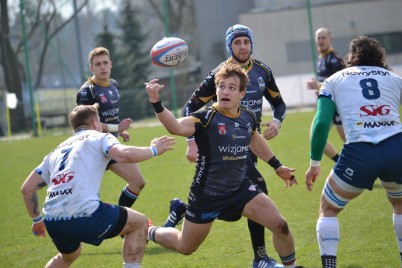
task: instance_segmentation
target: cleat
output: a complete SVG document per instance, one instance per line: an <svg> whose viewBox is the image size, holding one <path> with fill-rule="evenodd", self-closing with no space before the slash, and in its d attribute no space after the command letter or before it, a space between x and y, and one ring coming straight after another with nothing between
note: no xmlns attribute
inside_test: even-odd
<svg viewBox="0 0 402 268"><path fill-rule="evenodd" d="M174 227L179 224L181 223L187 209L187 205L181 200L178 198L174 198L174 199L170 201L170 212L168 217L166 221L163 226L164 227Z"/></svg>
<svg viewBox="0 0 402 268"><path fill-rule="evenodd" d="M276 262L273 258L266 256L259 261L258 262L254 261L253 260L252 268L281 268L285 267L283 265Z"/></svg>

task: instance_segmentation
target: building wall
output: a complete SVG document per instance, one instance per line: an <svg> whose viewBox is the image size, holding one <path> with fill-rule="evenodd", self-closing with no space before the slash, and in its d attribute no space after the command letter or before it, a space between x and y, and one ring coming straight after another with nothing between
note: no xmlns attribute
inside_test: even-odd
<svg viewBox="0 0 402 268"><path fill-rule="evenodd" d="M271 11L251 11L239 15L239 22L250 27L253 31L255 46L253 56L271 66L275 74L281 76L299 74L313 73L313 68L309 26L307 9L303 8ZM402 32L402 17L400 13L402 6L402 0L378 0L376 1L366 1L344 2L316 5L311 6L312 27L314 32L318 27L327 27L331 29L334 40L334 48L342 56L346 55L349 43L352 39L360 35L373 34L388 32ZM388 55L388 65L402 65L402 53Z"/></svg>
<svg viewBox="0 0 402 268"><path fill-rule="evenodd" d="M200 50L201 74L204 77L221 62L227 58L227 55L225 47L225 34L227 29L231 26L239 22L238 14L245 11L252 9L254 5L253 1L235 0L204 0L200 1L194 1L196 12L196 20L198 37Z"/></svg>

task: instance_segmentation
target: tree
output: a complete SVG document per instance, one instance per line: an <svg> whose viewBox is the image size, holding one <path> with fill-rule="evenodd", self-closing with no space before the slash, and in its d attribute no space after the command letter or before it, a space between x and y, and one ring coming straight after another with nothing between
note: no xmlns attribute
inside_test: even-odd
<svg viewBox="0 0 402 268"><path fill-rule="evenodd" d="M118 23L118 25L121 30L120 45L117 54L117 61L122 70L123 77L118 80L119 86L123 94L133 96L129 98L122 98L121 104L123 109L122 110L121 116L125 117L124 111L129 107L137 113L137 117L143 117L146 115L154 114L148 103L143 101L147 99L144 87L144 82L147 81L149 65L149 51L144 51L144 44L148 37L140 31L144 27L140 27L144 24L137 15L141 13L133 6L133 2L129 0L125 0L122 4L121 15L121 19Z"/></svg>
<svg viewBox="0 0 402 268"><path fill-rule="evenodd" d="M71 22L78 13L82 11L87 4L89 0L82 0L75 13L67 18L59 25L55 23L56 19L60 17L58 8L61 2L56 0L46 0L28 1L20 0L20 8L24 8L21 12L21 16L24 16L27 26L26 36L19 35L18 40L14 46L11 39L7 0L0 0L0 12L1 16L0 21L0 62L2 66L5 79L5 84L8 91L15 93L18 99L22 101L23 91L23 82L26 82L26 77L23 65L18 59L18 55L21 53L24 42L32 40L37 36L46 36L40 39L42 42L37 41L36 46L41 46L39 62L37 63L38 69L34 86L36 88L40 84L46 56L50 42L65 26ZM17 132L28 130L25 123L25 114L24 107L21 101L15 110L11 110L10 115L11 121L18 124L12 124L12 129Z"/></svg>
<svg viewBox="0 0 402 268"><path fill-rule="evenodd" d="M179 0L173 1L163 0L162 1L166 1L167 14L170 19L168 21L168 25L170 33L178 34L186 24L192 27L195 25L187 23L189 18L191 19L195 18L194 9L194 5L193 1L185 0ZM163 2L161 6L161 1L161 0L148 0L149 4L151 5L155 12L158 18L164 23L164 17Z"/></svg>

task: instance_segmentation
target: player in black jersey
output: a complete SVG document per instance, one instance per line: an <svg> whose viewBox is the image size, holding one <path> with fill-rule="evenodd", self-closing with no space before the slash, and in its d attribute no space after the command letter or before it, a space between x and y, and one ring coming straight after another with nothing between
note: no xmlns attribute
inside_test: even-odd
<svg viewBox="0 0 402 268"><path fill-rule="evenodd" d="M315 90L317 95L325 79L331 76L331 75L344 68L344 64L343 60L334 50L332 46L332 40L331 31L326 28L319 28L315 34L315 40L316 44L319 54L317 61L317 79L311 78L307 83L307 88L311 90ZM329 141L327 141L324 152L325 155L330 158L336 162L339 156L336 149L333 144ZM337 131L344 143L345 141L345 136L344 131L341 120L339 119L339 115L336 111L333 117L332 124L336 126Z"/></svg>
<svg viewBox="0 0 402 268"><path fill-rule="evenodd" d="M238 220L243 216L260 223L272 232L274 246L278 253L282 263L288 267L296 267L296 258L293 238L285 220L269 197L247 178L247 174L249 150L273 167L277 175L285 181L287 187L297 184L296 177L291 173L295 170L281 165L262 136L257 129L258 121L253 112L246 107L240 105L240 101L246 94L245 90L249 80L248 76L240 66L233 64L226 64L215 74L216 94L216 102L209 108L178 119L162 105L159 96L159 91L165 86L158 84L158 79L154 79L146 84L147 93L158 118L170 133L186 137L194 135L194 139L198 147L198 155L196 169L190 189L187 209L181 232L175 228L150 226L148 230L148 239L153 241L167 248L172 249L186 255L193 253L200 246L207 236L215 219L230 221Z"/></svg>
<svg viewBox="0 0 402 268"><path fill-rule="evenodd" d="M230 63L235 64L243 68L249 77L249 81L244 98L241 100L241 104L251 109L256 115L258 132L260 132L263 103L263 97L267 100L273 111L273 122L262 124L268 126L264 134L265 139L271 139L278 135L282 123L286 114L286 107L274 78L272 71L267 65L251 57L254 45L252 31L246 26L238 24L229 28L226 33L226 47L230 56L229 59L222 63L209 73L185 104L182 115L186 116L200 109L210 101L216 99L216 88L214 80L216 73L224 66ZM283 267L273 259L269 257L266 251L265 240L264 227L248 219L248 223L254 254L253 267L263 267L267 266L276 268ZM264 193L268 194L268 190L264 178L256 168L257 157L250 151L248 162L248 171L247 176L253 183L257 184ZM188 138L187 159L191 162L196 161L198 155L197 151L197 147L193 139ZM171 207L171 212L165 226L174 226L181 218L172 206L179 202L173 200Z"/></svg>
<svg viewBox="0 0 402 268"><path fill-rule="evenodd" d="M78 105L91 105L95 103L99 103L99 115L102 125L103 132L109 132L118 138L119 134L125 142L129 142L130 136L127 131L133 122L130 118L119 120L119 94L116 81L110 78L112 66L109 51L103 47L96 47L89 54L90 69L93 74L81 87L77 94L76 101ZM145 182L137 163L117 163L112 159L107 167L129 183L122 190L118 203L120 206L131 207L136 200L144 186Z"/></svg>

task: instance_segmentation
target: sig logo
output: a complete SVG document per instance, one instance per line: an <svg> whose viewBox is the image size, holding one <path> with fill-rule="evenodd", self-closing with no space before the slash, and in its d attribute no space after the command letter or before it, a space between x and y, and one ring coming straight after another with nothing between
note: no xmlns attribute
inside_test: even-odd
<svg viewBox="0 0 402 268"><path fill-rule="evenodd" d="M361 109L362 113L360 113L361 118L362 117L371 116L382 116L386 115L390 113L390 106L388 105L380 105L382 106L374 105L368 105L360 107L360 111Z"/></svg>
<svg viewBox="0 0 402 268"><path fill-rule="evenodd" d="M65 174L60 174L56 176L56 177L51 180L55 185L58 185L62 183L66 183L72 180L74 177L75 172L69 172Z"/></svg>

